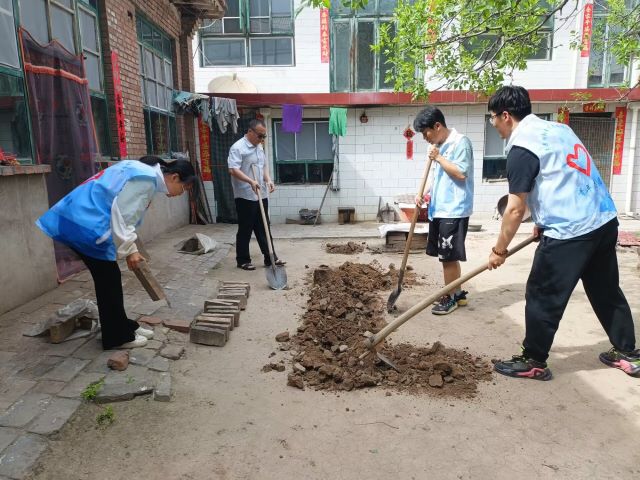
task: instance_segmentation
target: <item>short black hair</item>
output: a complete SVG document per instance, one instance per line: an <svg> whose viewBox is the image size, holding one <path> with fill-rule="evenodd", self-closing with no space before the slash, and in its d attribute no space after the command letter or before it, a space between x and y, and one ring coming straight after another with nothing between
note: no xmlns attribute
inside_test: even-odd
<svg viewBox="0 0 640 480"><path fill-rule="evenodd" d="M432 106L428 106L420 111L416 116L413 123L414 128L417 132L421 132L427 128L433 128L436 123L440 123L443 127L447 127L446 126L445 118L441 110L436 107Z"/></svg>
<svg viewBox="0 0 640 480"><path fill-rule="evenodd" d="M523 118L532 113L531 101L528 92L524 87L518 86L503 86L489 99L488 106L488 110L498 114L506 111L519 122Z"/></svg>
<svg viewBox="0 0 640 480"><path fill-rule="evenodd" d="M262 127L266 128L266 125L264 121L260 119L251 119L249 123L249 129L254 129L258 126L262 126Z"/></svg>

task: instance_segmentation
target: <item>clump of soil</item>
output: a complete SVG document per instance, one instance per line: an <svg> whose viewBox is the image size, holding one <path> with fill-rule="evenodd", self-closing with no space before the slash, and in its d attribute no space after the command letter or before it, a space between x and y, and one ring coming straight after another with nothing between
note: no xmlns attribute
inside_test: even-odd
<svg viewBox="0 0 640 480"><path fill-rule="evenodd" d="M326 243L325 249L327 253L338 254L354 254L361 253L365 250L366 242L360 243L350 241L345 244L333 243Z"/></svg>
<svg viewBox="0 0 640 480"><path fill-rule="evenodd" d="M366 337L378 332L386 325L383 312L386 304L381 291L395 287L398 272L393 267L386 271L376 262L361 264L347 262L336 268L322 266L315 270L307 308L297 332L291 339L292 349L296 352L293 359L293 373L288 376L288 384L300 388L308 386L317 390L351 390L361 388L379 386L411 393L425 393L458 397L472 396L476 392L478 382L491 378L491 366L487 361L463 351L447 348L437 342L427 349L406 344L392 345L386 342L380 351L397 365L399 372L380 363L375 354L370 354L361 361L358 356L366 350L362 343ZM408 271L404 279L415 283L415 273Z"/></svg>

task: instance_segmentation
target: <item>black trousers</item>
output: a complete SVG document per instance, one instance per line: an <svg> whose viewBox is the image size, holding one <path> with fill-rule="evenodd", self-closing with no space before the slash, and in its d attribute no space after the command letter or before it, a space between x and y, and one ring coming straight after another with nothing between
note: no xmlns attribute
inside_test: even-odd
<svg viewBox="0 0 640 480"><path fill-rule="evenodd" d="M264 258L265 263L270 265L269 248L269 244L265 230L258 202L257 200L253 201L240 198L236 198L235 203L238 216L238 229L236 237L236 260L238 266L251 262L250 250L249 247L252 233L254 233ZM270 225L268 213L268 198L262 200L268 224ZM274 257L277 258L274 251Z"/></svg>
<svg viewBox="0 0 640 480"><path fill-rule="evenodd" d="M128 319L125 311L120 269L116 261L108 261L92 258L77 252L88 268L94 281L96 295L102 334L102 345L105 350L113 348L135 339L135 331L139 326L138 322Z"/></svg>
<svg viewBox="0 0 640 480"><path fill-rule="evenodd" d="M619 285L619 274L616 251L618 219L614 219L593 232L568 240L558 240L543 236L536 250L530 275L527 282L525 315L526 325L526 334L523 344L525 356L542 362L547 360L554 337L567 304L578 280L582 280L586 294L595 313L613 346L620 351L628 352L635 349L635 338L634 325L629 305Z"/></svg>

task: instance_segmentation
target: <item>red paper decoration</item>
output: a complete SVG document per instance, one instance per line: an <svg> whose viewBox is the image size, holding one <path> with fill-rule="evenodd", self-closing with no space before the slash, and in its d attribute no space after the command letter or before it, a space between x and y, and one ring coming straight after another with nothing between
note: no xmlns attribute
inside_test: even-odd
<svg viewBox="0 0 640 480"><path fill-rule="evenodd" d="M415 132L409 127L408 127L404 130L403 135L407 140L406 147L406 156L407 160L412 160L413 158L413 142L412 138L415 134Z"/></svg>

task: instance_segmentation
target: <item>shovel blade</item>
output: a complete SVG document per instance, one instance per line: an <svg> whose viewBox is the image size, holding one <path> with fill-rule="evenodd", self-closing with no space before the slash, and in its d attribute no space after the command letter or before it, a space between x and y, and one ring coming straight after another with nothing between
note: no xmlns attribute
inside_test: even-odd
<svg viewBox="0 0 640 480"><path fill-rule="evenodd" d="M399 370L397 366L387 357L381 353L380 352L376 352L377 354L377 358L391 368L399 372Z"/></svg>
<svg viewBox="0 0 640 480"><path fill-rule="evenodd" d="M279 290L283 289L287 287L287 275L284 266L280 266L273 264L266 268L265 271L266 278L270 288L275 290Z"/></svg>
<svg viewBox="0 0 640 480"><path fill-rule="evenodd" d="M392 291L388 299L387 304L387 312L390 313L396 308L395 306L395 302L396 302L401 292L401 287L399 286L394 290Z"/></svg>

